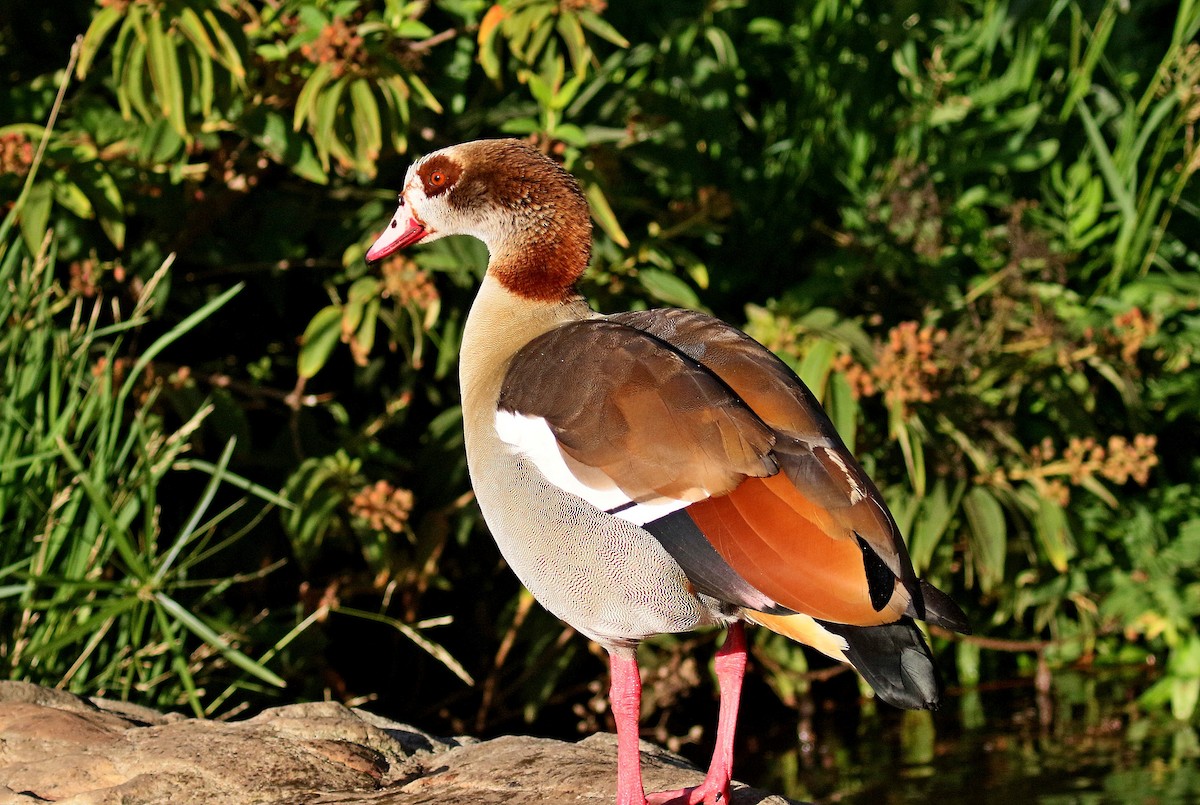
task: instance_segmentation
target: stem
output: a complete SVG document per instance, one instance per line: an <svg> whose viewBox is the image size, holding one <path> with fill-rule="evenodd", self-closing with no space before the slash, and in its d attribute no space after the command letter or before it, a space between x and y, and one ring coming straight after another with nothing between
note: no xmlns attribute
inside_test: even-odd
<svg viewBox="0 0 1200 805"><path fill-rule="evenodd" d="M0 227L0 243L5 242L13 224L16 220L30 192L42 161L53 129L55 125L76 63L81 49L82 36L77 36L72 46L68 62L61 81L37 150L21 192Z"/></svg>

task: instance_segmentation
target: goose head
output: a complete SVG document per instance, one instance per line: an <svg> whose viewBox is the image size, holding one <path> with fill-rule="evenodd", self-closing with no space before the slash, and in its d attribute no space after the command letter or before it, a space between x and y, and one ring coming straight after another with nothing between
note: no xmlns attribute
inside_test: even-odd
<svg viewBox="0 0 1200 805"><path fill-rule="evenodd" d="M472 235L485 243L490 253L488 272L514 293L532 299L550 300L565 298L588 265L591 246L591 225L588 204L575 179L555 162L522 140L504 139L469 142L444 148L417 160L408 170L396 212L385 230L367 252L367 261L378 261L407 246L457 234Z"/></svg>

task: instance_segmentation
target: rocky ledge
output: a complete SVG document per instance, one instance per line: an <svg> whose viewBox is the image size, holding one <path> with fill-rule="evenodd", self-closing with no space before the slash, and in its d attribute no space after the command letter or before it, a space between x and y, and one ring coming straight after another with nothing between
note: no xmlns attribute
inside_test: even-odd
<svg viewBox="0 0 1200 805"><path fill-rule="evenodd" d="M54 802L69 805L246 805L257 803L277 805L433 805L524 805L571 802L612 803L615 789L615 736L601 733L575 744L515 735L482 741L469 738L443 739L372 714L333 703L298 704L269 709L252 718L235 722L199 720L105 700L89 700L27 683L0 681L0 805ZM653 791L699 784L704 775L677 756L643 742L645 784ZM787 805L791 801L737 784L731 805Z"/></svg>

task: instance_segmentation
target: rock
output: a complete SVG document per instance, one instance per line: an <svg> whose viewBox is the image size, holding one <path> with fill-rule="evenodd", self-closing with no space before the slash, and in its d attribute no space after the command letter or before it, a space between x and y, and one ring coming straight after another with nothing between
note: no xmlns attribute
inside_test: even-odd
<svg viewBox="0 0 1200 805"><path fill-rule="evenodd" d="M240 722L206 721L98 699L92 701L25 683L0 681L0 805L58 802L67 805L248 805L255 803L275 805L425 805L519 805L573 801L605 803L614 801L616 744L614 735L596 735L575 744L513 735L482 742L471 739L441 739L417 729L334 703L309 703L274 708ZM646 785L654 791L698 784L704 775L676 756L643 743ZM787 805L788 800L743 787L735 789L732 805Z"/></svg>

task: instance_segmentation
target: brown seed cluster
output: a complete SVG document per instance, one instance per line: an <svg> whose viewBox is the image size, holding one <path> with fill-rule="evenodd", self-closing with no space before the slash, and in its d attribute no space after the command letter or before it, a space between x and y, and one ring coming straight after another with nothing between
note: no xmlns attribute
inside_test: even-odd
<svg viewBox="0 0 1200 805"><path fill-rule="evenodd" d="M0 136L0 174L14 174L18 177L22 177L27 174L34 158L34 150L32 142L23 134L15 132Z"/></svg>
<svg viewBox="0 0 1200 805"><path fill-rule="evenodd" d="M402 306L412 304L423 310L428 308L438 301L439 297L437 289L427 273L417 267L412 260L404 256L396 256L384 262L381 269L384 283L383 297L396 299Z"/></svg>
<svg viewBox="0 0 1200 805"><path fill-rule="evenodd" d="M99 291L98 281L100 274L97 260L90 259L72 261L69 266L70 281L69 286L71 291L79 294L86 298L93 298Z"/></svg>
<svg viewBox="0 0 1200 805"><path fill-rule="evenodd" d="M606 10L607 6L606 0L559 0L559 7L560 11L578 11L589 10L596 14L601 14Z"/></svg>
<svg viewBox="0 0 1200 805"><path fill-rule="evenodd" d="M948 337L947 331L928 325L923 327L913 320L901 323L889 331L886 341L875 343L875 363L867 369L848 355L841 356L835 363L834 369L844 374L856 398L872 396L882 391L888 406L899 405L905 410L913 404L931 402L938 394L934 381L942 369L935 356L938 348Z"/></svg>
<svg viewBox="0 0 1200 805"><path fill-rule="evenodd" d="M399 533L403 531L412 511L414 500L412 491L396 487L385 480L379 480L374 484L363 487L353 498L349 507L351 515L365 521L373 530Z"/></svg>
<svg viewBox="0 0 1200 805"><path fill-rule="evenodd" d="M301 46L300 53L310 61L317 64L327 63L331 64L334 77L340 77L353 70L365 66L368 60L368 54L364 46L364 38L358 34L356 29L341 19L336 19L323 29L315 41Z"/></svg>
<svg viewBox="0 0 1200 805"><path fill-rule="evenodd" d="M934 260L940 255L943 244L942 222L946 216L932 181L928 178L928 165L906 166L898 163L892 167L898 173L886 194L887 217L887 227L899 243L909 244L917 255ZM873 209L872 214L878 216L881 211Z"/></svg>
<svg viewBox="0 0 1200 805"><path fill-rule="evenodd" d="M1153 318L1149 317L1138 308L1134 308L1113 318L1113 332L1120 346L1122 359L1127 364L1131 365L1135 364L1137 354L1142 348L1146 341L1158 332L1158 324Z"/></svg>
<svg viewBox="0 0 1200 805"><path fill-rule="evenodd" d="M1030 483L1039 494L1063 506L1070 502L1070 486L1079 486L1100 477L1120 486L1132 481L1140 485L1148 484L1150 471L1158 464L1155 435L1137 434L1130 440L1122 436L1110 436L1105 445L1091 437L1084 438L1072 437L1060 455L1049 437L1030 449L1028 465L998 471L988 482L1004 484L1010 481L1024 481Z"/></svg>

